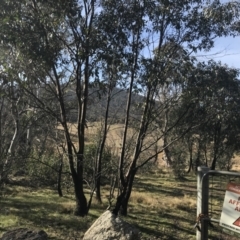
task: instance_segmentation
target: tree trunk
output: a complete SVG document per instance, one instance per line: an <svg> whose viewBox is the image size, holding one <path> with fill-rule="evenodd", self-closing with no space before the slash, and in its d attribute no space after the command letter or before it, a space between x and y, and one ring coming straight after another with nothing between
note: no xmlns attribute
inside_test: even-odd
<svg viewBox="0 0 240 240"><path fill-rule="evenodd" d="M130 174L127 187L126 191L125 196L123 199L120 210L120 212L123 216L127 216L128 210L128 205L132 190L134 178L137 171L136 169L132 169L134 170L130 171Z"/></svg>
<svg viewBox="0 0 240 240"><path fill-rule="evenodd" d="M164 140L164 151L163 149L164 155L164 159L165 157L164 161L165 160L168 167L171 167L173 163L172 162L171 154L169 149L170 148L166 147L165 146L167 146L167 142ZM165 137L164 138L165 140Z"/></svg>
<svg viewBox="0 0 240 240"><path fill-rule="evenodd" d="M101 140L99 151L98 151L96 172L95 175L96 175L95 180L96 194L96 198L99 203L102 203L101 196L101 183L102 165L102 159L103 157L105 144L107 135L108 125L108 116L110 100L110 96L109 95L108 100L106 114L105 113L104 127L102 141Z"/></svg>
<svg viewBox="0 0 240 240"><path fill-rule="evenodd" d="M219 146L220 140L221 126L221 122L220 120L216 123L215 127L214 140L214 155L213 160L211 166L211 170L215 170L216 166L216 163L218 158Z"/></svg>
<svg viewBox="0 0 240 240"><path fill-rule="evenodd" d="M217 159L215 157L212 162L211 169L211 170L215 170L216 167L216 163Z"/></svg>
<svg viewBox="0 0 240 240"><path fill-rule="evenodd" d="M190 173L191 169L192 171L193 165L192 156L190 156L189 167L187 171L187 173Z"/></svg>
<svg viewBox="0 0 240 240"><path fill-rule="evenodd" d="M97 176L95 181L96 185L95 183L96 189L96 200L99 201L97 202L101 204L102 203L101 194L101 169L100 164L101 166L101 162L102 161L98 162L99 166L97 169L97 175L99 176Z"/></svg>
<svg viewBox="0 0 240 240"><path fill-rule="evenodd" d="M95 183L96 191L96 198L99 203L102 203L101 196L101 183L102 165L102 161L104 150L107 135L108 125L108 119L109 111L111 96L112 88L109 88L108 91L107 103L104 122L103 136L100 145L97 158L97 167L95 175L96 175Z"/></svg>
<svg viewBox="0 0 240 240"><path fill-rule="evenodd" d="M59 196L62 197L63 195L61 185L61 181L62 171L63 163L61 162L59 167L58 174L58 181L57 188Z"/></svg>
<svg viewBox="0 0 240 240"><path fill-rule="evenodd" d="M137 171L137 168L135 168L130 170L127 177L125 178L127 179L126 184L122 192L117 199L117 200L114 210L113 208L113 212L116 216L120 212L121 215L125 216L127 215L128 205L132 189L133 185L134 178Z"/></svg>
<svg viewBox="0 0 240 240"><path fill-rule="evenodd" d="M88 207L87 200L84 194L83 187L83 182L81 178L76 174L72 174L73 181L74 185L75 196L76 200L76 208L74 213L75 215L83 217L87 215L88 213Z"/></svg>

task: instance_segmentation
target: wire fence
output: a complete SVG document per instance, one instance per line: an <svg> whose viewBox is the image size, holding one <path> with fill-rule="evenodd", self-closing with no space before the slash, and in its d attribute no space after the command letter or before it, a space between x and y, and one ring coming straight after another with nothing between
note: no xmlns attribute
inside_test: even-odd
<svg viewBox="0 0 240 240"><path fill-rule="evenodd" d="M240 184L240 173L235 172L215 171L211 171L205 167L199 172L198 189L198 206L197 215L199 220L199 224L197 224L197 240L204 240L208 239L213 240L235 240L240 239L240 235L234 232L222 227L219 225L227 186L229 182ZM239 216L240 218L240 211Z"/></svg>
<svg viewBox="0 0 240 240"><path fill-rule="evenodd" d="M231 234L237 234L235 233L227 230L219 225L220 220L222 211L223 204L225 196L227 185L230 182L232 182L240 184L240 176L236 176L216 175L210 175L209 178L209 216L211 220L210 224L209 225L209 239L216 240L236 240L240 238Z"/></svg>

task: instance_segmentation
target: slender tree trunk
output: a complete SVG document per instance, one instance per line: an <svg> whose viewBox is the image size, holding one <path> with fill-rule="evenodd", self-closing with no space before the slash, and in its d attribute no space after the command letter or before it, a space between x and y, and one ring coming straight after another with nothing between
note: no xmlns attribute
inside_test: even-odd
<svg viewBox="0 0 240 240"><path fill-rule="evenodd" d="M63 162L61 161L58 172L58 175L57 188L59 196L62 197L63 195L61 186L61 182L62 172Z"/></svg>
<svg viewBox="0 0 240 240"><path fill-rule="evenodd" d="M114 193L116 185L117 180L117 176L112 176L111 179L111 183L110 187L108 200L109 204L108 209L111 209L112 205L112 201L114 196Z"/></svg>
<svg viewBox="0 0 240 240"><path fill-rule="evenodd" d="M10 155L14 153L16 146L17 143L19 139L20 132L19 115L17 107L18 101L21 99L18 99L16 103L12 103L12 107L11 108L12 115L14 119L15 130L10 143L8 150L8 154L10 154Z"/></svg>
<svg viewBox="0 0 240 240"><path fill-rule="evenodd" d="M214 155L213 160L211 166L211 170L215 170L216 167L217 157L219 149L220 135L221 129L221 125L220 121L216 124L215 128L214 141Z"/></svg>
<svg viewBox="0 0 240 240"><path fill-rule="evenodd" d="M102 160L105 144L107 135L108 125L108 119L111 96L111 93L112 89L110 86L108 93L107 99L107 103L104 122L103 136L101 141L99 150L97 158L97 170L95 174L96 178L95 180L96 188L96 198L99 203L102 203L101 196L101 178L102 164Z"/></svg>
<svg viewBox="0 0 240 240"><path fill-rule="evenodd" d="M193 165L193 163L192 156L190 156L189 162L189 166L187 172L188 173L190 173L192 169Z"/></svg>
<svg viewBox="0 0 240 240"><path fill-rule="evenodd" d="M95 179L96 195L96 200L99 201L97 202L101 204L102 203L101 194L101 176L102 166L101 168L102 163L101 158L98 158L97 161L97 170L95 175Z"/></svg>
<svg viewBox="0 0 240 240"><path fill-rule="evenodd" d="M188 146L189 154L190 154L189 161L189 167L187 171L187 173L191 173L190 172L193 168L193 145L192 141L191 141Z"/></svg>
<svg viewBox="0 0 240 240"><path fill-rule="evenodd" d="M196 174L198 170L198 166L200 166L200 150L201 152L200 147L199 145L197 156L195 162L195 172Z"/></svg>
<svg viewBox="0 0 240 240"><path fill-rule="evenodd" d="M166 134L164 134L163 139L163 149L165 150L163 150L165 158L166 163L168 167L171 166L172 166L172 160L170 151L168 147L168 143ZM168 128L168 110L166 110L164 116L164 127L163 131L166 132Z"/></svg>

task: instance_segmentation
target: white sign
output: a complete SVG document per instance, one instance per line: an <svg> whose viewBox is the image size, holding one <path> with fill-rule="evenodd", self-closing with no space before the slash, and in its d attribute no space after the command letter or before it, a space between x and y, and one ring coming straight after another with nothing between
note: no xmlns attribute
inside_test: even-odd
<svg viewBox="0 0 240 240"><path fill-rule="evenodd" d="M221 226L230 230L240 233L240 184L233 183L229 182L231 183L228 183L222 210L220 222L220 226Z"/></svg>

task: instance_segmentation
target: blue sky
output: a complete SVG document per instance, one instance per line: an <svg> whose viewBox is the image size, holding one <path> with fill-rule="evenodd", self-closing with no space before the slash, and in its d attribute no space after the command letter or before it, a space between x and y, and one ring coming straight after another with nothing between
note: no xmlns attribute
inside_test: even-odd
<svg viewBox="0 0 240 240"><path fill-rule="evenodd" d="M207 53L200 53L207 56L199 58L199 60L204 60L206 61L210 59L214 59L216 61L220 61L224 64L227 64L229 67L238 68L240 69L240 36L234 38L232 37L224 37L216 39L214 48L209 52ZM221 3L225 3L230 2L229 0L220 0Z"/></svg>
<svg viewBox="0 0 240 240"><path fill-rule="evenodd" d="M210 59L212 59L216 61L220 61L224 64L227 64L229 67L238 68L240 69L240 36L235 38L231 37L221 38L216 39L214 48L209 52L202 52L197 54L196 56L202 56L197 58L202 61L206 61Z"/></svg>

